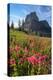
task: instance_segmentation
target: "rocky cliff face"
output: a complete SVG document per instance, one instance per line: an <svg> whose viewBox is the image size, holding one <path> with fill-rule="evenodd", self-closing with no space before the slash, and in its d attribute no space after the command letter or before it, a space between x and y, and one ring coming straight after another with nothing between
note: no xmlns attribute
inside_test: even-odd
<svg viewBox="0 0 53 80"><path fill-rule="evenodd" d="M30 13L30 14L26 16L25 22L23 26L24 30L31 32L30 31L34 32L32 31L39 32L42 36L44 33L44 35L48 34L46 35L50 34L51 37L51 28L46 20L41 21L40 22L38 17L36 13L37 12L34 12Z"/></svg>

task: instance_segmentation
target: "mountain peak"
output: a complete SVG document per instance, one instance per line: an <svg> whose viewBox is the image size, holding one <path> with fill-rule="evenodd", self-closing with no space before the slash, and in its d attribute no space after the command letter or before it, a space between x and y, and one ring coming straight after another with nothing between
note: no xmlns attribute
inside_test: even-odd
<svg viewBox="0 0 53 80"><path fill-rule="evenodd" d="M39 21L39 19L36 13L37 12L31 12L31 13L27 15L25 21L28 22L29 22L33 20L35 21Z"/></svg>
<svg viewBox="0 0 53 80"><path fill-rule="evenodd" d="M46 35L45 36L49 34L51 34L51 28L46 20L39 21L39 19L36 13L37 12L31 12L31 13L27 15L25 20L24 27L23 25L24 30L27 30L30 34L30 31L35 32L33 31L38 32L42 35Z"/></svg>

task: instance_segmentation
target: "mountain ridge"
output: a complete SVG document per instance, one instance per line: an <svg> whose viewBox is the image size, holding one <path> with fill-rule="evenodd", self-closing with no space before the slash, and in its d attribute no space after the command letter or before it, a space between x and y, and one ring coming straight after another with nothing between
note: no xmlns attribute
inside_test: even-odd
<svg viewBox="0 0 53 80"><path fill-rule="evenodd" d="M32 32L36 31L34 32L39 32L39 34L41 34L43 36L47 36L49 33L50 35L49 36L51 36L51 27L50 26L46 20L43 20L39 21L39 19L36 13L37 12L31 12L30 14L26 15L25 21L23 26L22 26L24 30L28 31L28 32L32 31ZM46 34L46 33L47 33L48 34ZM44 35L44 34L45 34L46 35Z"/></svg>

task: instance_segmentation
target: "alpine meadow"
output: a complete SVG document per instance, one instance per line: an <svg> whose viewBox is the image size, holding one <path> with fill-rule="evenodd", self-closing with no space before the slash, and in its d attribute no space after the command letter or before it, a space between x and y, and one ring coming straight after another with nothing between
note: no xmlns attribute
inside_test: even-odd
<svg viewBox="0 0 53 80"><path fill-rule="evenodd" d="M8 4L8 24L7 22L8 26L7 25L8 29L8 62L7 60L8 66L8 76L25 76L40 75L51 74L51 64L52 58L51 54L52 56L51 49L52 49L51 42L52 42L51 39L51 27L52 29L51 24L51 6L37 5L21 4Z"/></svg>

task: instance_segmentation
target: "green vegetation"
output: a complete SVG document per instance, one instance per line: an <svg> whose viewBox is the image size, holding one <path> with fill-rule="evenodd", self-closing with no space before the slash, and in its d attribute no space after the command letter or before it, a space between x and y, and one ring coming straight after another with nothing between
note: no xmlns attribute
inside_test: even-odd
<svg viewBox="0 0 53 80"><path fill-rule="evenodd" d="M9 76L23 76L26 75L24 76L29 75L34 75L47 74L51 74L51 38L43 37L36 36L34 35L24 33L26 32L18 31L16 30L11 28L9 31L9 44L10 42L9 47L9 57L11 58L8 59L9 69Z"/></svg>

